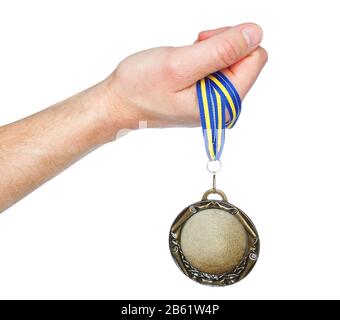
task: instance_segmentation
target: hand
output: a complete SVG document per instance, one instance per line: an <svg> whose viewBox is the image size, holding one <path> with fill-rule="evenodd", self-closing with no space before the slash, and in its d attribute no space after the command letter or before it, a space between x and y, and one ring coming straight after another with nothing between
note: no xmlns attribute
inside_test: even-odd
<svg viewBox="0 0 340 320"><path fill-rule="evenodd" d="M200 79L218 70L222 70L234 84L243 99L256 79L267 59L266 51L258 46L262 39L262 31L257 25L248 23L231 28L223 28L200 33L194 45L176 48L170 47L156 48L135 54L123 60L109 77L100 83L66 100L19 121L0 127L0 213L4 210L42 184L91 151L117 137L126 129L138 128L140 121L147 121L148 127L193 126L199 125L199 115L195 84Z"/></svg>
<svg viewBox="0 0 340 320"><path fill-rule="evenodd" d="M125 120L129 119L129 127L138 127L138 121L147 121L148 127L195 126L199 125L199 114L195 83L206 76L219 70L225 73L234 85L243 99L253 84L267 60L267 52L259 46L262 39L262 29L255 24L247 23L232 27L226 27L199 33L198 38L193 45L182 47L164 47L151 49L140 52L128 57L121 62L113 73L107 80L114 112L112 118L117 117L117 113L123 112Z"/></svg>

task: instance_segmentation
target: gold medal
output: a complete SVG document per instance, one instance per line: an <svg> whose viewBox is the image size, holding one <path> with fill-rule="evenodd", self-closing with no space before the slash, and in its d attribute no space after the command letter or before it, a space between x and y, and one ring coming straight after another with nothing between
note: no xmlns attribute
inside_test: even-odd
<svg viewBox="0 0 340 320"><path fill-rule="evenodd" d="M182 272L190 278L202 284L216 286L225 286L233 284L241 280L252 270L258 259L260 247L259 236L253 223L243 211L228 202L226 195L220 190L213 188L204 193L201 201L192 204L185 208L178 216L172 224L169 237L169 245L172 256ZM220 196L222 200L208 200L209 194L216 194Z"/></svg>

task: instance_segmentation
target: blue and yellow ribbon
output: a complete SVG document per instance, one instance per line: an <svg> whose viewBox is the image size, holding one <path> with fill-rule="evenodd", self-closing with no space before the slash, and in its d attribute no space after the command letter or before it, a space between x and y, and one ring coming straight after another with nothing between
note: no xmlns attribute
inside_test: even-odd
<svg viewBox="0 0 340 320"><path fill-rule="evenodd" d="M222 153L225 140L225 129L233 127L237 121L241 111L241 100L237 91L233 85L225 75L221 72L216 72L197 82L196 86L197 90L201 121L207 154L210 160L219 160ZM226 119L228 114L228 122Z"/></svg>

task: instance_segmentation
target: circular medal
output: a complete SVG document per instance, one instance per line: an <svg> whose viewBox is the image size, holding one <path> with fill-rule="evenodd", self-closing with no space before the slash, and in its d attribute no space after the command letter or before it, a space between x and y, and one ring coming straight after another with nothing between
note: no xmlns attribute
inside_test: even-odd
<svg viewBox="0 0 340 320"><path fill-rule="evenodd" d="M178 216L173 223L170 231L169 242L170 250L173 258L178 266L186 276L202 284L216 286L225 286L233 284L244 278L252 269L256 263L259 255L260 246L259 237L255 227L251 221L243 211L229 203L225 195L222 191L213 188L207 191L203 196L202 200L191 205L184 209ZM209 200L208 197L212 193L220 195L223 200Z"/></svg>

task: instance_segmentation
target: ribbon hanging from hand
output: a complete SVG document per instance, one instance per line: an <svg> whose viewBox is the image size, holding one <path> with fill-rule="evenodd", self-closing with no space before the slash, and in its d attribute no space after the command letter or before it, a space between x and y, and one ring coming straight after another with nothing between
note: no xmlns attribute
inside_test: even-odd
<svg viewBox="0 0 340 320"><path fill-rule="evenodd" d="M220 159L222 153L225 140L225 129L233 127L237 121L241 111L241 100L237 91L228 78L221 72L216 72L197 82L196 86L198 98L200 113L201 124L202 126L206 150L209 160L213 161ZM227 116L229 116L226 122Z"/></svg>

